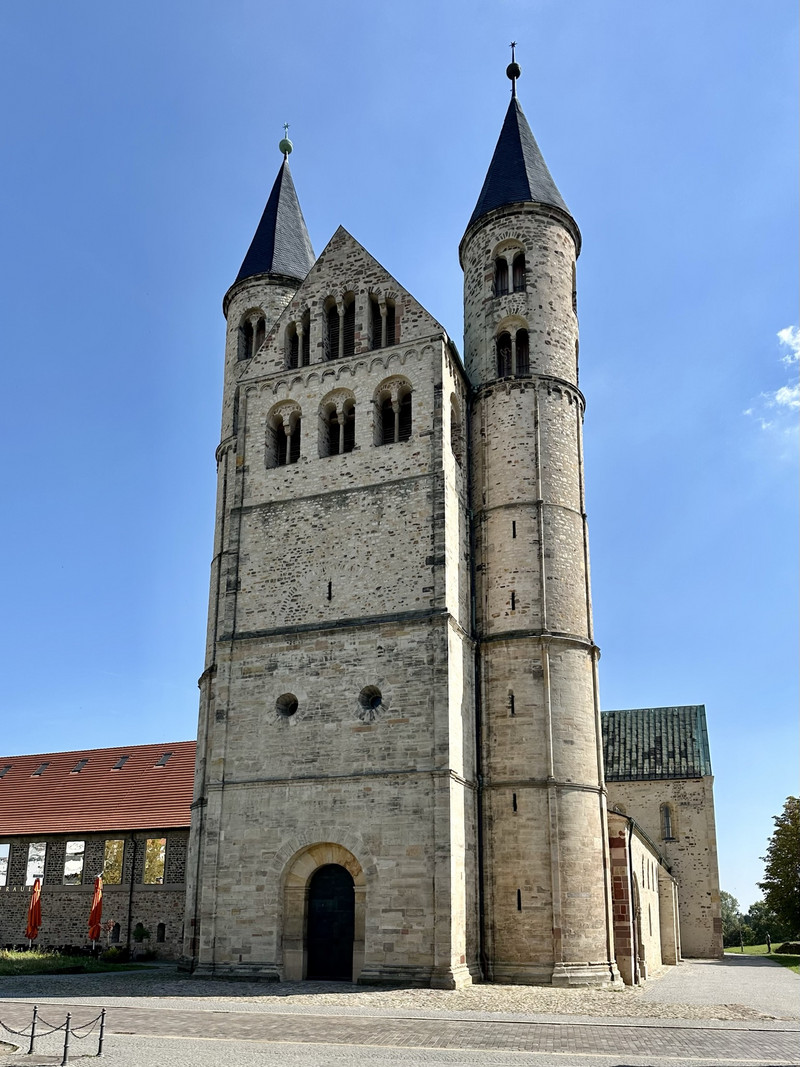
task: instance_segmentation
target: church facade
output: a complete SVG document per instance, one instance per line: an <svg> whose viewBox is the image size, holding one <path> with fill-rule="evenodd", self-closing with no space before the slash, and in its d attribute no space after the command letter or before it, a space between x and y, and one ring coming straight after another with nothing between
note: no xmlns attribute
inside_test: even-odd
<svg viewBox="0 0 800 1067"><path fill-rule="evenodd" d="M227 332L215 537L187 875L183 963L199 974L411 982L453 989L477 980L580 986L639 980L646 954L657 965L680 959L678 888L658 841L636 824L633 805L609 815L590 590L582 441L584 399L578 387L576 271L581 235L546 166L516 96L517 66L511 65L512 97L490 167L459 249L464 275L464 362L440 324L342 227L315 259L285 155L250 249L224 302ZM720 912L715 850L701 888L711 930ZM721 953L712 933L700 954ZM640 923L648 892L649 927Z"/></svg>

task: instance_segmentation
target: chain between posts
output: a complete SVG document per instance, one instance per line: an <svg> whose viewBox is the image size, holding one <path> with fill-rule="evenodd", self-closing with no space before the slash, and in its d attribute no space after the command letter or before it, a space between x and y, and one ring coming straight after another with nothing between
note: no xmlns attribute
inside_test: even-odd
<svg viewBox="0 0 800 1067"><path fill-rule="evenodd" d="M104 1007L98 1016L86 1023L73 1027L71 1023L72 1015L67 1013L65 1022L59 1025L54 1025L41 1018L38 1013L38 1006L34 1006L30 1028L25 1027L20 1031L9 1026L0 1019L0 1028L17 1037L29 1037L29 1044L27 1055L34 1054L34 1043L37 1038L45 1037L63 1029L65 1034L61 1067L66 1067L69 1063L70 1037L73 1036L79 1040L85 1039L91 1035L99 1023L97 1058L103 1056L103 1049L106 1011ZM44 1030L37 1030L37 1023L41 1023L50 1028ZM83 1029L87 1033L78 1033Z"/></svg>

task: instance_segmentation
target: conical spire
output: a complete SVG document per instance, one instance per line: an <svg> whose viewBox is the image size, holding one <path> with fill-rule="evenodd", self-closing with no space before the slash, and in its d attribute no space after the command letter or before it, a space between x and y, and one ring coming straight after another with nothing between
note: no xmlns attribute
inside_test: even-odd
<svg viewBox="0 0 800 1067"><path fill-rule="evenodd" d="M552 206L572 217L552 178L517 98L513 94L504 122L481 192L467 228L484 215L496 208L514 203L531 202Z"/></svg>
<svg viewBox="0 0 800 1067"><path fill-rule="evenodd" d="M303 280L313 265L315 258L304 219L289 168L287 151L257 229L235 281L263 273L282 275Z"/></svg>

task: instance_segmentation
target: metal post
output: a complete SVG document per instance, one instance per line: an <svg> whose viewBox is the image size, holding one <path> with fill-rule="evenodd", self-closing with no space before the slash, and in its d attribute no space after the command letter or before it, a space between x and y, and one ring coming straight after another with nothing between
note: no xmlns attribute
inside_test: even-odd
<svg viewBox="0 0 800 1067"><path fill-rule="evenodd" d="M38 1013L38 1006L34 1006L33 1010L33 1014L29 1047L27 1054L33 1054L34 1050L35 1031Z"/></svg>
<svg viewBox="0 0 800 1067"><path fill-rule="evenodd" d="M105 1024L105 1011L104 1007L101 1011L97 1057L101 1057L103 1054L104 1028Z"/></svg>
<svg viewBox="0 0 800 1067"><path fill-rule="evenodd" d="M67 1013L65 1024L65 1036L63 1053L63 1057L61 1063L61 1067L66 1067L69 1063L69 1047L71 1018L71 1013Z"/></svg>

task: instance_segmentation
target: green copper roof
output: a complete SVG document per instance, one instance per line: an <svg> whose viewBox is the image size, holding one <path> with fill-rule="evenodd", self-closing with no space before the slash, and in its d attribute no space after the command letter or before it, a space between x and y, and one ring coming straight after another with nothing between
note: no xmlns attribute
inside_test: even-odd
<svg viewBox="0 0 800 1067"><path fill-rule="evenodd" d="M606 781L698 778L712 774L704 705L689 706L608 711L601 714Z"/></svg>

